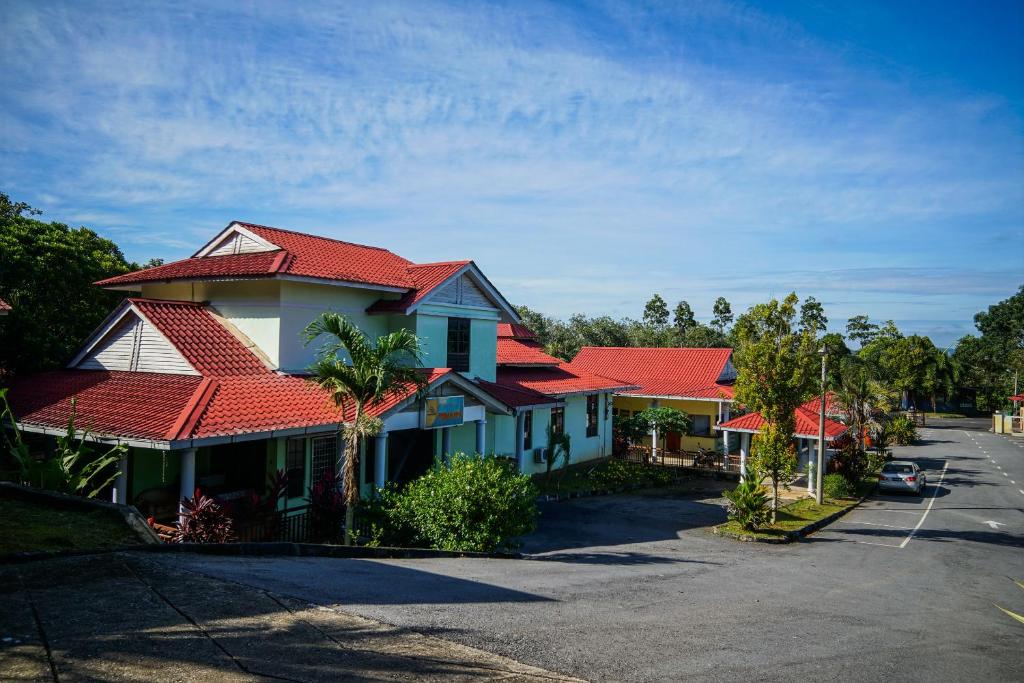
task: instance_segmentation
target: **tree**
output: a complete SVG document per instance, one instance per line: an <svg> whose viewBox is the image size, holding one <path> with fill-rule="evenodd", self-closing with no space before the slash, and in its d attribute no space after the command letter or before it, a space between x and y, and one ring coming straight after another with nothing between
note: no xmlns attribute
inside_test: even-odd
<svg viewBox="0 0 1024 683"><path fill-rule="evenodd" d="M643 321L645 325L655 329L661 329L666 327L669 322L669 313L667 305L663 298L658 294L654 294L650 300L646 303L643 315Z"/></svg>
<svg viewBox="0 0 1024 683"><path fill-rule="evenodd" d="M953 397L959 378L959 368L955 360L944 351L936 348L931 357L927 359L924 376L923 388L930 400L932 412L937 412L937 396L941 395L946 401Z"/></svg>
<svg viewBox="0 0 1024 683"><path fill-rule="evenodd" d="M325 335L329 339L317 353L317 359L310 369L311 381L327 391L342 415L351 414L352 419L340 428L345 444L345 453L342 476L346 506L345 523L345 543L350 545L354 519L354 511L360 500L358 476L359 443L361 439L376 435L383 427L380 420L367 415L366 410L397 394L403 393L414 387L418 394L425 388L425 380L415 366L419 363L421 354L419 340L411 331L401 329L378 338L375 344L353 323L338 313L328 312L320 315L306 327L304 333L307 345Z"/></svg>
<svg viewBox="0 0 1024 683"><path fill-rule="evenodd" d="M890 334L880 335L858 353L861 358L873 366L875 375L882 381L902 393L904 405L910 405L913 394L926 391L926 379L929 366L934 360L936 349L929 338L915 335L893 339Z"/></svg>
<svg viewBox="0 0 1024 683"><path fill-rule="evenodd" d="M736 401L761 414L766 424L757 441L756 465L759 471L772 480L773 496L773 522L778 506L778 487L797 464L791 438L795 429L795 410L806 399L818 360L813 335L795 331L797 296L792 292L781 302L774 299L767 303L754 306L737 320L734 332L739 343L733 358L738 374L734 389Z"/></svg>
<svg viewBox="0 0 1024 683"><path fill-rule="evenodd" d="M860 315L849 318L846 327L847 337L863 346L874 340L878 333L878 325L870 322L867 315Z"/></svg>
<svg viewBox="0 0 1024 683"><path fill-rule="evenodd" d="M127 262L116 245L84 227L75 229L61 223L40 221L29 217L40 213L23 202L12 202L6 194L0 193L0 297L13 306L0 328L0 375L27 373L60 366L68 361L84 338L88 336L123 297L123 293L109 292L94 286L92 282L133 270L136 266Z"/></svg>
<svg viewBox="0 0 1024 683"><path fill-rule="evenodd" d="M1009 395L1017 393L1021 390L1020 381L1024 372L1024 284L1016 294L975 315L975 324L982 336L965 336L958 343L952 358L960 372L960 382L976 390L980 409L995 410L1005 406Z"/></svg>
<svg viewBox="0 0 1024 683"><path fill-rule="evenodd" d="M693 311L687 301L680 301L674 310L674 315L673 322L675 330L680 339L684 338L689 330L695 327L697 324L695 320Z"/></svg>
<svg viewBox="0 0 1024 683"><path fill-rule="evenodd" d="M864 457L864 439L866 431L878 424L876 417L883 416L891 410L895 397L894 393L873 375L873 367L857 356L849 356L839 363L839 380L833 387L837 402L844 416L844 420L851 429L857 442L857 457Z"/></svg>
<svg viewBox="0 0 1024 683"><path fill-rule="evenodd" d="M826 330L828 321L821 303L816 300L813 296L808 296L800 308L800 330L815 336Z"/></svg>
<svg viewBox="0 0 1024 683"><path fill-rule="evenodd" d="M734 319L730 303L723 297L718 297L715 301L713 307L713 319L711 324L715 329L724 334L726 329L731 325Z"/></svg>

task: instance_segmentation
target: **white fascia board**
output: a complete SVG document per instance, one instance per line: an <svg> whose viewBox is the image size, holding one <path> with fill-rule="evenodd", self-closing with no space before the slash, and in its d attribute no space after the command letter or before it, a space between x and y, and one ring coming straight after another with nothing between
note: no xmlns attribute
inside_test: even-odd
<svg viewBox="0 0 1024 683"><path fill-rule="evenodd" d="M83 436L85 441L105 444L116 445L122 444L127 446L160 450L168 450L172 447L170 441L156 440L89 433L82 430L75 435L82 440ZM67 429L23 422L16 422L18 429L25 432L57 436L63 436L67 434Z"/></svg>
<svg viewBox="0 0 1024 683"><path fill-rule="evenodd" d="M232 233L238 233L256 242L267 249L267 251L278 250L282 248L270 242L247 229L237 222L232 222L212 239L205 244L201 249L192 255L192 259L205 256L215 249L226 237Z"/></svg>
<svg viewBox="0 0 1024 683"><path fill-rule="evenodd" d="M516 414L539 409L565 407L565 401L558 400L554 400L548 403L519 406L514 408L513 411Z"/></svg>
<svg viewBox="0 0 1024 683"><path fill-rule="evenodd" d="M67 368L75 368L82 360L109 332L114 327L121 322L129 312L133 312L137 315L141 315L130 301L125 300L114 309L100 324L87 339L85 343L73 359L68 363Z"/></svg>
<svg viewBox="0 0 1024 683"><path fill-rule="evenodd" d="M721 425L716 425L712 428L717 431L728 432L756 434L760 434L760 430L756 430L741 428L731 428L733 427L722 428Z"/></svg>

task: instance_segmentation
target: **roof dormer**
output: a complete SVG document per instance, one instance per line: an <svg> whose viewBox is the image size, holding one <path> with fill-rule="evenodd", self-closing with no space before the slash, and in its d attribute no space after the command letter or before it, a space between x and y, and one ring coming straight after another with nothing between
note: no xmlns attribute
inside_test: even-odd
<svg viewBox="0 0 1024 683"><path fill-rule="evenodd" d="M193 255L193 258L274 251L281 249L281 248L237 222L232 222L219 234Z"/></svg>

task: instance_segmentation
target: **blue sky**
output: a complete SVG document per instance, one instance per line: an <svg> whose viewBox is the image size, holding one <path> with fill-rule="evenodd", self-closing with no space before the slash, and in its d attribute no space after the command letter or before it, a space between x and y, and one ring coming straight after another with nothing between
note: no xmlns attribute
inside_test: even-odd
<svg viewBox="0 0 1024 683"><path fill-rule="evenodd" d="M472 257L511 300L560 317L576 312L638 316L651 293L660 292L671 304L685 298L705 320L715 297L723 294L737 310L791 290L823 300L834 329L856 314L895 319L905 331L929 334L943 346L973 328L973 313L1014 293L1024 278L1024 3L991 0L981 3L905 2L467 3L202 3L55 3L7 1L0 5L5 38L0 47L0 189L45 210L44 218L89 226L117 241L132 260L184 258L233 218L385 246L417 262Z"/></svg>

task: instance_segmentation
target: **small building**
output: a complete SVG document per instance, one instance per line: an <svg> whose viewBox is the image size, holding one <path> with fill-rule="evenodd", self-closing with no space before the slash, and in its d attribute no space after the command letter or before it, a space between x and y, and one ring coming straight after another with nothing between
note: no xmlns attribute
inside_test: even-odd
<svg viewBox="0 0 1024 683"><path fill-rule="evenodd" d="M656 436L657 448L669 451L695 451L701 448L711 450L722 449L723 445L716 430L719 423L729 419L733 400L733 384L737 374L732 362L732 348L655 348L583 347L571 362L573 368L599 374L630 384L634 388L617 390L614 396L614 414L626 417L650 407L670 407L686 412L692 421L690 435L671 433Z"/></svg>

